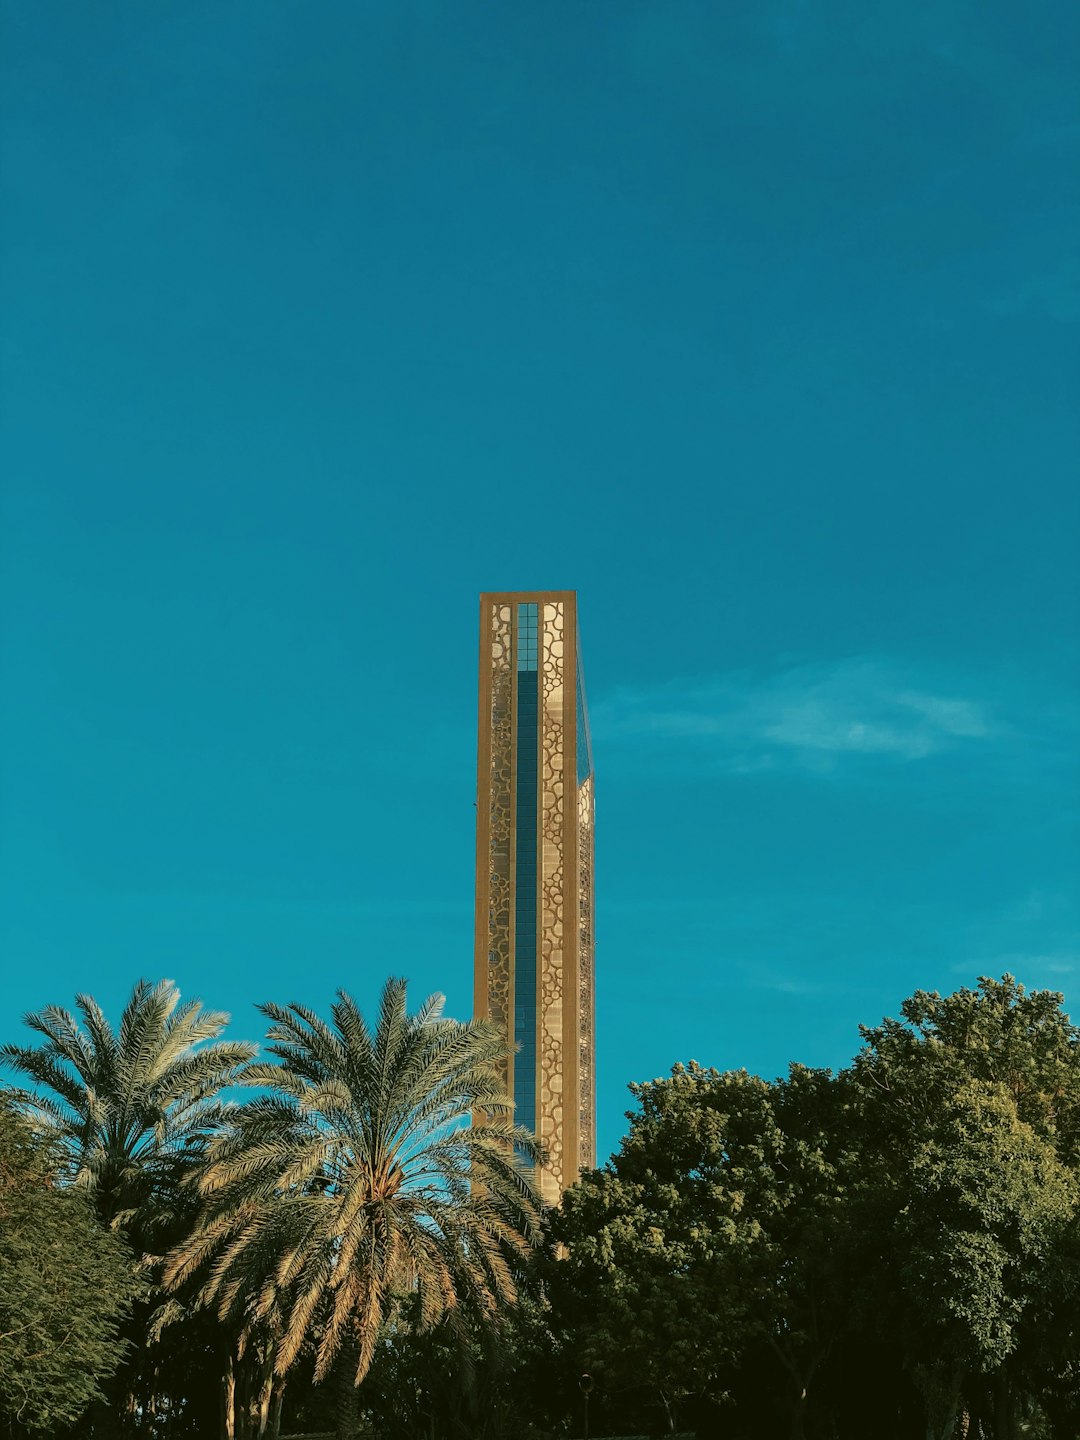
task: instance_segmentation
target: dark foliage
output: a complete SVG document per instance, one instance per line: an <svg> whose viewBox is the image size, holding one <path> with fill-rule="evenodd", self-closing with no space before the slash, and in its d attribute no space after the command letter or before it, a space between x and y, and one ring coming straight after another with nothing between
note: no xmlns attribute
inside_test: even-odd
<svg viewBox="0 0 1080 1440"><path fill-rule="evenodd" d="M119 1326L133 1296L132 1256L123 1241L100 1226L86 1197L57 1185L55 1157L5 1102L0 1105L0 1424L9 1435L50 1434L78 1421L101 1394L100 1385L115 1369L121 1354Z"/></svg>
<svg viewBox="0 0 1080 1440"><path fill-rule="evenodd" d="M676 1066L670 1077L631 1088L640 1104L620 1149L605 1169L582 1177L551 1221L549 1248L536 1269L542 1320L523 1341L521 1384L552 1431L579 1423L579 1374L591 1374L594 1433L669 1433L682 1426L729 1440L1008 1440L1077 1435L1080 1152L1080 1039L1052 993L1028 994L1007 976L946 997L919 992L903 1006L901 1018L863 1032L864 1047L851 1069L837 1076L793 1067L788 1078L770 1084L748 1075Z"/></svg>
<svg viewBox="0 0 1080 1440"><path fill-rule="evenodd" d="M1053 993L1028 994L1008 977L945 997L917 992L894 1019L865 1030L858 1058L840 1075L795 1066L779 1081L679 1064L668 1077L631 1087L638 1105L619 1151L603 1169L585 1174L546 1221L544 1246L531 1258L512 1245L504 1253L518 1302L491 1310L463 1295L433 1314L406 1267L386 1282L366 1376L357 1390L358 1330L350 1331L333 1366L319 1363L336 1312L330 1292L312 1308L290 1367L275 1371L274 1307L208 1308L200 1272L166 1296L159 1285L164 1255L183 1249L205 1221L195 1180L208 1174L202 1145L153 1154L152 1176L129 1164L123 1181L136 1203L112 1219L138 1243L133 1296L130 1253L73 1190L57 1188L47 1153L11 1114L2 1115L3 1314L39 1315L40 1383L28 1383L30 1335L0 1344L0 1400L10 1436L139 1440L269 1440L297 1433L407 1440L541 1440L545 1437L691 1435L710 1440L1076 1440L1080 1423L1080 1039ZM209 1111L211 1155L229 1148L231 1111ZM273 1217L274 1187L258 1198ZM79 1264L61 1259L74 1244Z"/></svg>

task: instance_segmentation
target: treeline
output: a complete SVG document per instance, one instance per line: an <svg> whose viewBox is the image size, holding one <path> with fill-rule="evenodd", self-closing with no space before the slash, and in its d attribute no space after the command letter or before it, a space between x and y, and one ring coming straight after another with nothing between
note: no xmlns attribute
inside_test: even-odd
<svg viewBox="0 0 1080 1440"><path fill-rule="evenodd" d="M500 1075L506 1045L492 1024L443 1019L441 996L408 1015L404 982L390 981L374 1027L342 991L325 1019L301 1005L259 1007L269 1023L263 1059L251 1045L221 1039L228 1017L181 1000L172 982L137 985L115 1031L92 997L77 997L78 1017L54 1006L25 1018L41 1041L3 1047L0 1056L28 1083L8 1090L0 1166L4 1273L0 1278L0 1416L12 1436L72 1433L81 1437L277 1437L289 1394L294 1429L315 1418L346 1438L363 1432L361 1388L388 1339L410 1329L460 1334L513 1306L526 1257L542 1242L540 1207L530 1177L536 1142L513 1119ZM49 1215L56 1243L41 1245L35 1216ZM254 1092L244 1103L226 1103L222 1094L235 1085ZM85 1247L88 1216L100 1234ZM5 1285L9 1267L23 1283Z"/></svg>
<svg viewBox="0 0 1080 1440"><path fill-rule="evenodd" d="M27 1017L37 1042L3 1049L13 1080L0 1113L0 1416L9 1436L244 1440L304 1433L395 1440L674 1434L747 1440L1075 1440L1080 1428L1080 1038L1053 992L1029 993L1008 976L946 997L918 992L895 1019L863 1032L860 1054L839 1074L796 1066L780 1081L677 1064L670 1077L630 1086L637 1103L619 1151L544 1214L529 1177L537 1152L501 1090L502 1041L490 1025L444 1020L435 1000L409 1016L402 983L389 983L374 1025L342 994L325 1020L301 1006L262 1006L269 1027L264 1052L222 1038L226 1017L182 1003L171 985L138 986L115 1031L92 1000Z"/></svg>
<svg viewBox="0 0 1080 1440"><path fill-rule="evenodd" d="M670 1078L632 1087L641 1106L616 1157L570 1192L551 1224L550 1241L565 1247L566 1260L543 1266L544 1325L552 1337L549 1393L557 1384L569 1405L575 1366L593 1374L597 1435L646 1414L703 1435L834 1440L1006 1440L1080 1436L1080 1039L1051 992L1027 993L1008 977L948 996L918 993L902 1006L902 1017L862 1031L863 1046L852 1066L838 1075L794 1066L783 1081L677 1065Z"/></svg>

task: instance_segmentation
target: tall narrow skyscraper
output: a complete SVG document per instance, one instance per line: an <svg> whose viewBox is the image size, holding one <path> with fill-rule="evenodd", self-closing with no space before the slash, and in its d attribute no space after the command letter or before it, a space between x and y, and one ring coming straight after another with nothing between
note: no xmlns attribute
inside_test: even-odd
<svg viewBox="0 0 1080 1440"><path fill-rule="evenodd" d="M495 1021L518 1047L507 1064L507 1087L515 1102L515 1118L536 1133L549 1156L539 1175L543 1197L554 1204L583 1168L595 1166L595 1057L593 901L594 809L593 768L578 638L576 594L568 591L483 594L481 598L475 952L474 972L475 1014Z"/></svg>

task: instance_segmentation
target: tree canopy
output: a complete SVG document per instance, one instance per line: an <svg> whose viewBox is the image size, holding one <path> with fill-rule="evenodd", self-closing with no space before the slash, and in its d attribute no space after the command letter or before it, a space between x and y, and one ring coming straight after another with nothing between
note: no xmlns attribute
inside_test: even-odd
<svg viewBox="0 0 1080 1440"><path fill-rule="evenodd" d="M5 1101L0 1104L0 1421L12 1431L47 1433L75 1422L100 1393L100 1382L114 1370L120 1357L118 1328L135 1291L130 1252L121 1238L100 1226L86 1197L58 1184L55 1156Z"/></svg>
<svg viewBox="0 0 1080 1440"><path fill-rule="evenodd" d="M40 1132L50 1137L74 1185L89 1192L100 1216L109 1223L158 1222L178 1172L197 1160L204 1141L222 1122L220 1091L233 1082L257 1051L253 1044L218 1039L230 1018L223 1012L206 1011L197 1000L180 1003L180 992L171 980L152 985L143 979L135 987L115 1031L92 996L78 995L75 1003L82 1021L56 1005L24 1016L25 1024L45 1039L35 1047L7 1044L0 1048L1 1060L32 1084L13 1089L12 1095Z"/></svg>
<svg viewBox="0 0 1080 1440"><path fill-rule="evenodd" d="M417 1325L424 1330L465 1306L489 1317L516 1299L515 1270L539 1238L539 1196L525 1162L538 1158L532 1135L512 1122L512 1107L499 1072L507 1046L497 1027L485 1021L462 1023L442 1018L443 997L433 995L410 1016L404 981L390 981L384 990L377 1025L371 1030L351 997L339 991L328 1023L304 1006L263 1005L272 1060L250 1064L242 1079L263 1092L239 1108L209 1148L200 1183L206 1206L198 1224L169 1260L165 1281L177 1286L205 1271L201 1296L246 1336L261 1336L275 1376L285 1377L307 1340L315 1346L314 1379L323 1380L339 1358L354 1386L368 1373L379 1337L399 1296L415 1296Z"/></svg>
<svg viewBox="0 0 1080 1440"><path fill-rule="evenodd" d="M611 1425L743 1426L761 1436L974 1435L1013 1440L1020 1424L1048 1426L1050 1410L1075 1416L1075 1373L1065 1335L1076 1336L1080 1048L1059 996L1023 988L1009 976L947 997L920 991L903 1005L900 1017L863 1030L863 1050L840 1075L795 1066L779 1081L676 1064L670 1076L630 1087L638 1103L622 1146L604 1169L582 1176L553 1218L541 1288L544 1320L529 1364L545 1376L552 1409L571 1413L576 1374L588 1370L596 1385L596 1407Z"/></svg>
<svg viewBox="0 0 1080 1440"><path fill-rule="evenodd" d="M222 1039L223 1017L180 1002L172 986L137 986L115 1032L88 996L77 1001L81 1021L55 1008L27 1018L46 1044L5 1048L6 1059L36 1087L9 1089L0 1117L0 1421L12 1435L134 1440L268 1440L292 1430L456 1440L540 1439L590 1434L689 1434L714 1440L1070 1440L1080 1433L1080 1041L1056 993L1029 992L1009 976L944 996L919 990L882 1023L862 1029L859 1054L839 1073L793 1065L779 1080L679 1063L669 1075L630 1086L634 1104L620 1149L545 1212L531 1179L537 1144L518 1126L499 1078L506 1043L489 1024L447 1021L435 996L410 1015L403 981L389 981L373 1025L343 992L323 1016L302 1005L263 1004L266 1053ZM244 1102L222 1102L223 1083L247 1086Z"/></svg>

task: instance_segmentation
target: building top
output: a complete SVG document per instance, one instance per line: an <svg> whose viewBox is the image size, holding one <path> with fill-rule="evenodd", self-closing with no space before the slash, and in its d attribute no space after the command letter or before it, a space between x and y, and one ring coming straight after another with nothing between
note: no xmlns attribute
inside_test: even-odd
<svg viewBox="0 0 1080 1440"><path fill-rule="evenodd" d="M482 603L501 602L510 603L565 602L576 603L576 590L523 590L506 592L482 592L480 598Z"/></svg>

